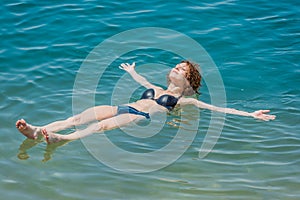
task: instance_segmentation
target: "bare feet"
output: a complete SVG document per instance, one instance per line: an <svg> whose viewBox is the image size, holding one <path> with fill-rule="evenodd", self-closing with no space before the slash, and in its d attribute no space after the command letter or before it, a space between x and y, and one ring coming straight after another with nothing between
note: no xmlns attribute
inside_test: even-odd
<svg viewBox="0 0 300 200"><path fill-rule="evenodd" d="M19 131L20 132L25 136L30 139L34 139L34 140L38 138L39 135L41 135L41 129L40 127L36 127L26 123L27 122L23 119L16 121L16 127Z"/></svg>
<svg viewBox="0 0 300 200"><path fill-rule="evenodd" d="M45 128L43 128L42 130L41 128L41 133L42 133L45 139L48 144L56 143L64 140L63 139L61 136L61 135L49 132L49 134Z"/></svg>

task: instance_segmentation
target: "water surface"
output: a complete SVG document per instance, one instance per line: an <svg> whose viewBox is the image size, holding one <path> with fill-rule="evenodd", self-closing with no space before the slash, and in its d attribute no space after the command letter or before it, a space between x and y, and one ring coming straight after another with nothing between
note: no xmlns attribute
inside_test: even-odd
<svg viewBox="0 0 300 200"><path fill-rule="evenodd" d="M219 1L182 1L174 2L129 0L124 2L112 1L108 2L92 1L64 1L40 2L28 0L4 1L0 8L1 47L0 54L1 111L0 156L1 167L0 182L1 198L6 199L177 199L299 199L300 157L300 140L299 131L300 111L299 53L300 35L299 4L295 1ZM72 115L72 100L74 81L81 64L94 47L108 38L123 31L143 27L160 27L175 30L192 38L204 47L216 64L222 76L226 92L227 106L248 111L267 108L277 115L277 119L268 123L248 118L228 115L221 135L212 152L202 159L198 159L198 152L209 124L211 112L202 110L197 136L182 157L172 164L160 170L143 174L122 173L106 166L94 158L79 140L59 147L28 141L15 129L15 121L20 118L26 118L30 123L41 125L57 120L66 118ZM165 133L148 140L123 136L121 130L115 130L108 133L115 142L125 148L139 152L148 152L163 146L174 136L177 114L173 113L169 118L170 125L163 128ZM172 67L179 59L172 54L154 49L145 49L124 56L114 63L135 61L139 64L156 63ZM98 105L112 103L109 98L116 82L125 73L112 64L104 75L97 89L95 98ZM210 95L204 80L199 99L210 103ZM164 74L167 70L155 67L146 74L150 81L160 69ZM132 98L138 98L144 88L140 88ZM25 152L25 148L35 146ZM182 49L190 48L182 45Z"/></svg>

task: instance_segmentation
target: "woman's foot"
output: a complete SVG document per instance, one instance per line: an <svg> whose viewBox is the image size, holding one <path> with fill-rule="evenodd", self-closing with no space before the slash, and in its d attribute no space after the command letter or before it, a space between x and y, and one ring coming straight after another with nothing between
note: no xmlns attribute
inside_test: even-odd
<svg viewBox="0 0 300 200"><path fill-rule="evenodd" d="M44 128L40 130L42 131L41 132L45 139L48 144L56 143L65 140L61 137L62 135L49 132L49 134L45 128Z"/></svg>
<svg viewBox="0 0 300 200"><path fill-rule="evenodd" d="M41 129L40 127L36 127L26 123L27 122L23 119L16 121L16 127L19 131L20 132L25 136L30 139L34 139L34 140L38 138L39 135L41 135Z"/></svg>

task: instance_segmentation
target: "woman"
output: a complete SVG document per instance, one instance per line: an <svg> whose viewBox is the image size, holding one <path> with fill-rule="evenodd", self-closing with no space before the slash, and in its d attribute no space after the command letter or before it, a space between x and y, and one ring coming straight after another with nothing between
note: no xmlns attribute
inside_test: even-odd
<svg viewBox="0 0 300 200"><path fill-rule="evenodd" d="M149 117L156 112L166 112L171 110L176 106L182 106L191 104L199 108L208 109L214 111L238 115L244 116L248 116L267 121L275 119L275 115L268 115L269 110L259 110L251 113L229 108L223 108L210 105L193 98L184 97L197 93L200 86L201 78L198 69L198 65L192 63L188 61L182 61L173 68L167 76L168 82L168 88L165 90L148 82L145 78L136 73L135 68L135 63L131 64L121 64L120 68L128 72L132 77L136 81L147 89L143 94L140 100L125 105L115 106L109 106L105 105L93 107L86 110L82 113L64 120L51 123L43 127L38 127L27 124L25 120L21 119L16 122L16 126L22 134L31 139L36 139L40 136L44 136L48 144L61 141L74 140L87 136L93 133L101 132L123 126L133 121ZM56 132L78 125L86 124L97 120L98 122L90 124L86 129L76 131L67 135L58 134Z"/></svg>

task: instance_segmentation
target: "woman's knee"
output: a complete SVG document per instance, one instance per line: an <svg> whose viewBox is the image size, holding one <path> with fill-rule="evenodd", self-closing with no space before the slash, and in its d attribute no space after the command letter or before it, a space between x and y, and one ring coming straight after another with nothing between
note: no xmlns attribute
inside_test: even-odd
<svg viewBox="0 0 300 200"><path fill-rule="evenodd" d="M109 124L104 121L101 121L97 123L98 125L98 127L99 131L103 131L111 129Z"/></svg>
<svg viewBox="0 0 300 200"><path fill-rule="evenodd" d="M81 120L82 117L79 115L74 115L76 116L70 117L67 119L67 123L68 123L74 126L77 125L81 125L82 118Z"/></svg>
<svg viewBox="0 0 300 200"><path fill-rule="evenodd" d="M115 122L115 121L110 120L112 119L107 119L109 120L104 120L97 123L99 128L99 131L102 131L111 130L115 128L119 127Z"/></svg>
<svg viewBox="0 0 300 200"><path fill-rule="evenodd" d="M97 133L98 132L102 132L103 130L102 126L100 122L92 124L88 127L90 127L91 131Z"/></svg>

